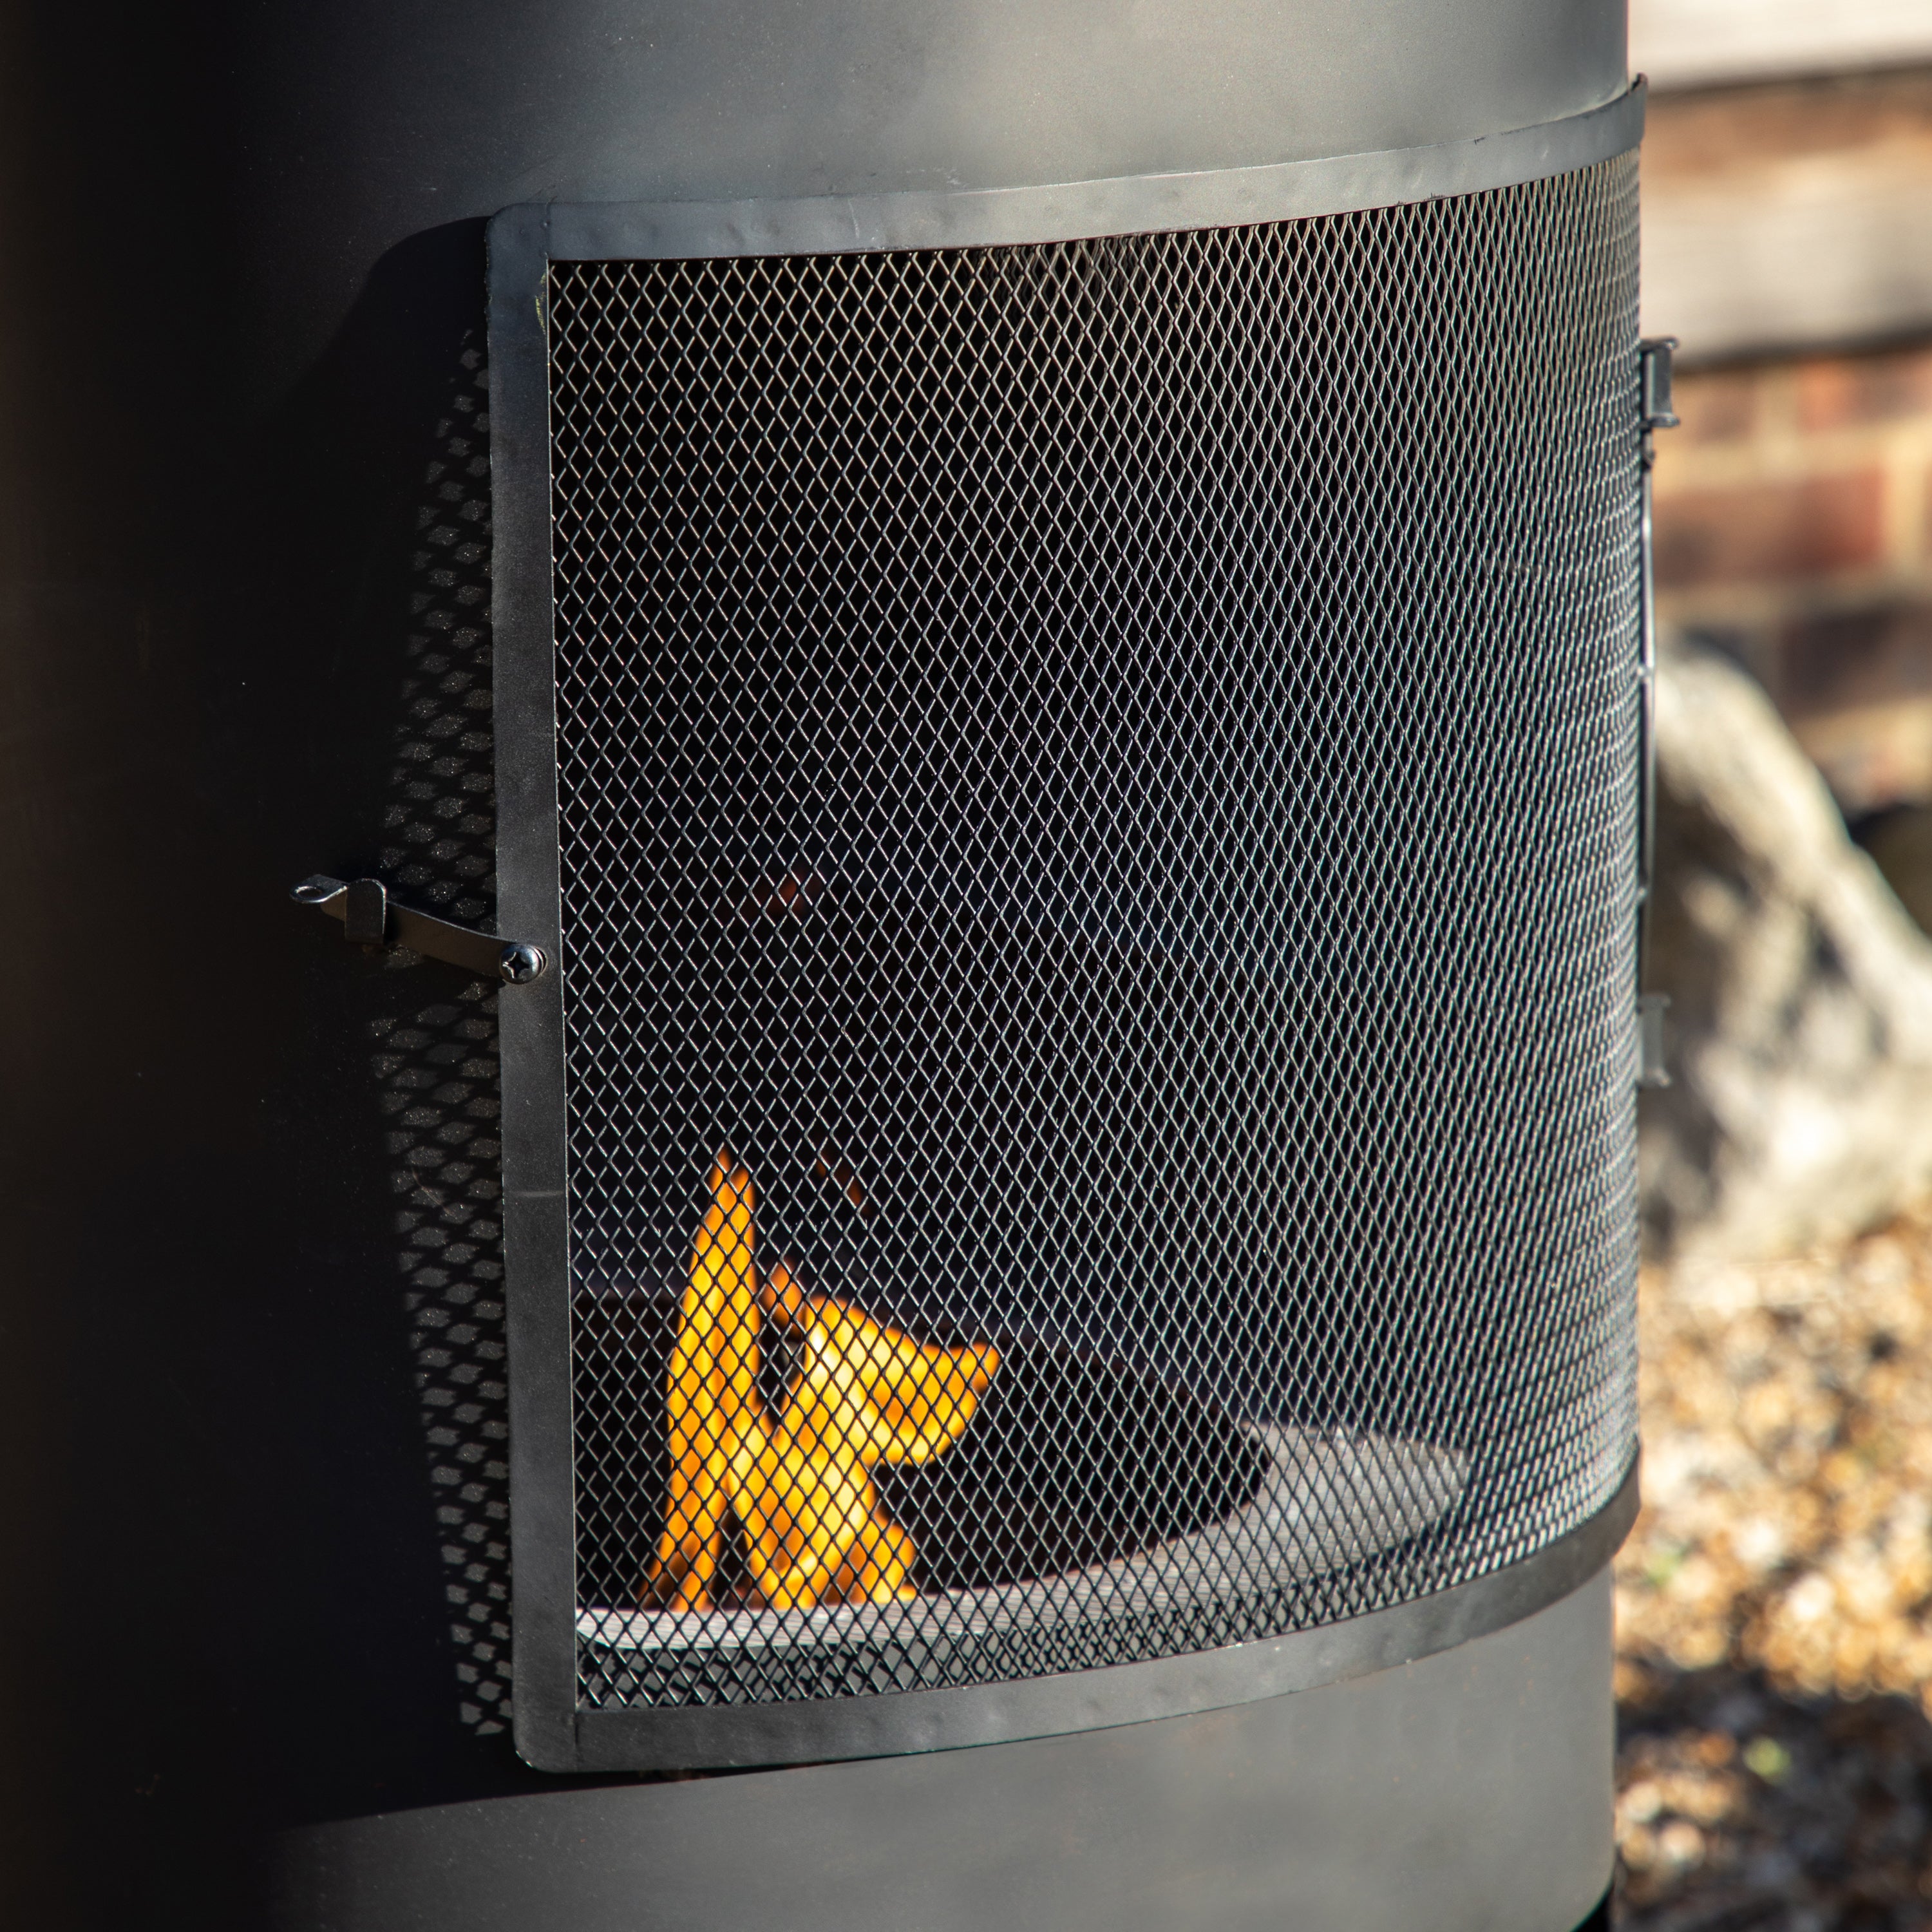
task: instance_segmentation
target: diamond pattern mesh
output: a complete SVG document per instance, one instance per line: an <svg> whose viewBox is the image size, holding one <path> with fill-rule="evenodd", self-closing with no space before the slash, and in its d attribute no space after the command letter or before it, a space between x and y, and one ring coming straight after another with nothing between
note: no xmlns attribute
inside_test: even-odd
<svg viewBox="0 0 1932 1932"><path fill-rule="evenodd" d="M462 1723L482 1736L503 1731L511 1718L508 1458L496 988L395 948L380 956L395 978L392 997L369 1026L370 1069L381 1090L413 1377L418 1391ZM465 922L490 923L495 898L490 568L488 373L478 341L467 339L456 356L434 430L434 453L421 479L407 580L406 664L378 872L410 901Z"/></svg>
<svg viewBox="0 0 1932 1932"><path fill-rule="evenodd" d="M1633 878L1636 817L1636 172L1628 158L1519 188L1321 220L1027 248L553 266L550 320L556 651L576 1414L580 1697L586 1706L762 1702L980 1683L1157 1658L1332 1622L1435 1592L1514 1562L1580 1524L1611 1496L1634 1451ZM773 1528L730 1456L772 1454L815 1388L870 1450L831 1454L856 1514L810 1546L844 1567L790 1598L773 1580ZM880 1352L980 1367L920 1456L865 1364ZM694 1490L672 1468L706 1412L713 1482L702 1577L676 1598L660 1564ZM711 1394L666 1394L692 1365L703 1276L712 1312ZM724 1304L749 1358L716 1359Z"/></svg>

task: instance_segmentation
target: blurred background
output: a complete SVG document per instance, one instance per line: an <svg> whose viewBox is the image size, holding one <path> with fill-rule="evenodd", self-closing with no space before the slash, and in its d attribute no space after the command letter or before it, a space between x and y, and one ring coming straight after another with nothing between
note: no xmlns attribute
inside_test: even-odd
<svg viewBox="0 0 1932 1932"><path fill-rule="evenodd" d="M1642 1286L1646 1508L1619 1562L1619 1923L1677 1929L1932 1928L1932 0L1630 0L1631 64L1652 86L1644 164L1644 332L1679 337L1678 428L1658 439L1655 555L1663 650L1658 718L1660 878L1653 913L1648 983L1671 997L1670 1085L1642 1101L1646 1258Z"/></svg>

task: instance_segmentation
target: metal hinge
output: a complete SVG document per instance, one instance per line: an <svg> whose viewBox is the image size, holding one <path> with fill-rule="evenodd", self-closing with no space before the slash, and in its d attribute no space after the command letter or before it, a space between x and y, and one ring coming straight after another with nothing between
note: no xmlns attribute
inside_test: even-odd
<svg viewBox="0 0 1932 1932"><path fill-rule="evenodd" d="M1648 994L1640 995L1638 1000L1638 1064L1636 1083L1640 1088L1662 1088L1672 1084L1666 1063L1664 1021L1671 1002L1666 994Z"/></svg>
<svg viewBox="0 0 1932 1932"><path fill-rule="evenodd" d="M1639 731L1640 782L1636 892L1639 925L1636 947L1640 1088L1669 1085L1664 1058L1663 1013L1669 1002L1665 996L1641 993L1648 951L1650 910L1653 896L1655 836L1655 634L1652 541L1652 481L1654 431L1678 425L1672 399L1672 358L1676 338L1643 339L1639 344L1639 397L1640 434Z"/></svg>
<svg viewBox="0 0 1932 1932"><path fill-rule="evenodd" d="M368 945L398 945L513 986L526 984L538 978L548 968L548 957L542 946L476 931L395 903L382 881L368 878L346 882L318 874L292 887L291 897L343 922L348 941Z"/></svg>
<svg viewBox="0 0 1932 1932"><path fill-rule="evenodd" d="M1681 420L1675 412L1672 394L1673 354L1678 339L1672 336L1643 339L1640 342L1640 410L1642 428L1646 434L1657 429L1678 427Z"/></svg>
<svg viewBox="0 0 1932 1932"><path fill-rule="evenodd" d="M1672 401L1672 357L1677 338L1666 337L1640 342L1640 812L1638 857L1639 904L1647 906L1651 892L1654 838L1654 700L1655 640L1654 577L1652 560L1652 494L1651 473L1654 461L1654 431L1678 424Z"/></svg>

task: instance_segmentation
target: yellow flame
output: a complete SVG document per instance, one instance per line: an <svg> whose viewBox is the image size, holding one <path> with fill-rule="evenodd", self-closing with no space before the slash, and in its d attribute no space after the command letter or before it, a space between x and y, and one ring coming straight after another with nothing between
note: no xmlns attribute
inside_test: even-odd
<svg viewBox="0 0 1932 1932"><path fill-rule="evenodd" d="M920 1343L837 1298L802 1292L783 1262L761 1285L754 1255L755 1191L748 1172L722 1152L710 1175L712 1202L698 1234L668 1379L671 1476L658 1553L639 1593L641 1602L681 1611L709 1610L728 1523L734 1518L744 1532L753 1607L788 1609L829 1604L884 1603L912 1596L914 1540L885 1514L871 1473L880 1462L923 1463L947 1450L963 1435L1000 1364L997 1351L984 1345L952 1350ZM767 1318L800 1341L800 1363L777 1416L767 1414L757 1388L761 1321Z"/></svg>

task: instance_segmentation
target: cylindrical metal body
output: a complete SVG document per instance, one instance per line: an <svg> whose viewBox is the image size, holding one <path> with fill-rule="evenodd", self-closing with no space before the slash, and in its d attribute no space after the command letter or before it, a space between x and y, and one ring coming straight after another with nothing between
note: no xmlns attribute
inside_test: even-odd
<svg viewBox="0 0 1932 1932"><path fill-rule="evenodd" d="M519 1760L509 1723L512 1532L541 1551L569 1532L513 1516L506 1444L524 1398L506 1361L493 1001L454 967L344 945L287 891L320 868L490 928L496 841L489 644L493 546L484 230L505 208L556 203L556 258L591 257L599 208L676 204L653 256L878 247L993 246L1306 218L1532 182L1612 163L1636 142L1618 0L853 0L689 6L651 0L165 10L10 0L0 10L0 667L8 695L8 1256L0 1279L0 1463L7 1471L0 1918L20 1925L328 1928L885 1924L1434 1926L1568 1932L1609 1881L1608 1513L1557 1528L1538 1576L1390 1625L1364 1615L1214 1654L1193 1678L1066 1682L1058 1705L958 1706L880 1738L824 1748L855 1762L640 1782L631 1766L563 1776ZM506 897L536 904L519 856ZM812 1756L766 1742L746 1762Z"/></svg>

